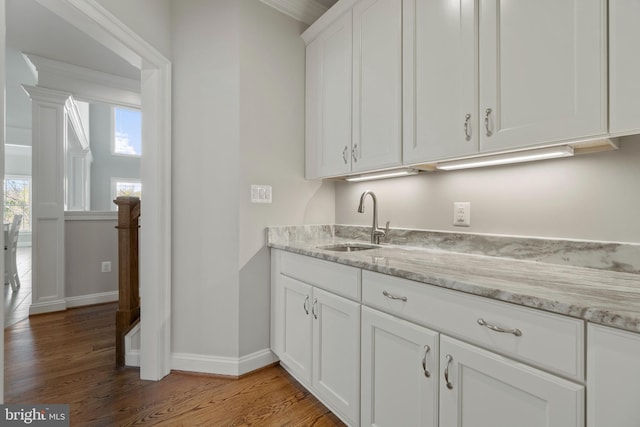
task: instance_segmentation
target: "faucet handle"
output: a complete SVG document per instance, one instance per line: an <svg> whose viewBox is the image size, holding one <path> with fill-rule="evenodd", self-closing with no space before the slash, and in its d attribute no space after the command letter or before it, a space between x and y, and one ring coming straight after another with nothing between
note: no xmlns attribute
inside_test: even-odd
<svg viewBox="0 0 640 427"><path fill-rule="evenodd" d="M387 221L386 224L384 231L385 233L384 235L386 236L388 234L390 225L390 221Z"/></svg>

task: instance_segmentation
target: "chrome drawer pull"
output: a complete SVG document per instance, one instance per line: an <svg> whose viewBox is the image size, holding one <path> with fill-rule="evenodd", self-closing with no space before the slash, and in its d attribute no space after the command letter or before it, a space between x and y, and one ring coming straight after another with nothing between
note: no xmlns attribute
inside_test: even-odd
<svg viewBox="0 0 640 427"><path fill-rule="evenodd" d="M453 361L453 357L449 354L447 354L446 357L447 363L444 371L444 375L446 386L449 390L453 389L453 385L449 380L449 367L452 361Z"/></svg>
<svg viewBox="0 0 640 427"><path fill-rule="evenodd" d="M490 123L489 125L490 117L492 111L489 107L485 112L485 116L484 123L485 123L486 135L487 137L491 137L493 134L493 133L490 129Z"/></svg>
<svg viewBox="0 0 640 427"><path fill-rule="evenodd" d="M518 329L505 329L498 326L492 325L486 322L484 319L481 318L477 320L478 324L487 328L493 331L501 333L507 333L512 334L518 337L522 336L522 332Z"/></svg>
<svg viewBox="0 0 640 427"><path fill-rule="evenodd" d="M392 294L385 290L384 289L383 294L384 296L390 299L395 300L400 300L405 302L407 301L407 297L401 296L397 296Z"/></svg>
<svg viewBox="0 0 640 427"><path fill-rule="evenodd" d="M428 378L431 376L431 375L427 368L426 364L427 354L429 353L430 349L431 348L427 345L424 346L425 350L424 355L422 361L422 368L424 372L425 377Z"/></svg>
<svg viewBox="0 0 640 427"><path fill-rule="evenodd" d="M309 313L309 309L308 305L309 301L309 296L307 295L304 301L303 308L307 316Z"/></svg>
<svg viewBox="0 0 640 427"><path fill-rule="evenodd" d="M470 127L470 123L471 115L466 113L464 125L464 129L465 137L466 141L470 141L472 134L471 136Z"/></svg>
<svg viewBox="0 0 640 427"><path fill-rule="evenodd" d="M314 319L318 319L317 309L317 305L318 303L317 299L314 299L312 306L312 312Z"/></svg>

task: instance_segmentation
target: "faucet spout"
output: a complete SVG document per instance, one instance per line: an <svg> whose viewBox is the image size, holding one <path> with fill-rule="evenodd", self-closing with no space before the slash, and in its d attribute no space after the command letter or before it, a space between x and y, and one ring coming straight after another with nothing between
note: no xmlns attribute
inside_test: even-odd
<svg viewBox="0 0 640 427"><path fill-rule="evenodd" d="M385 230L378 228L378 219L377 202L377 198L374 193L370 190L366 190L361 196L358 208L358 213L364 213L364 202L367 195L371 196L373 203L373 219L371 235L371 243L375 244L379 244L380 238L386 236L389 229L389 222L387 222Z"/></svg>

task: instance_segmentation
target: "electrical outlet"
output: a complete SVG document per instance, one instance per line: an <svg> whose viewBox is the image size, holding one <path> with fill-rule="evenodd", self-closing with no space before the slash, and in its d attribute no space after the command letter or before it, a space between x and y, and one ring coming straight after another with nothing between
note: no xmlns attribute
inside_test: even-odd
<svg viewBox="0 0 640 427"><path fill-rule="evenodd" d="M459 226L470 227L470 202L454 202L454 206L453 225L455 226Z"/></svg>
<svg viewBox="0 0 640 427"><path fill-rule="evenodd" d="M103 273L107 273L111 272L111 261L103 261L101 264L101 272Z"/></svg>

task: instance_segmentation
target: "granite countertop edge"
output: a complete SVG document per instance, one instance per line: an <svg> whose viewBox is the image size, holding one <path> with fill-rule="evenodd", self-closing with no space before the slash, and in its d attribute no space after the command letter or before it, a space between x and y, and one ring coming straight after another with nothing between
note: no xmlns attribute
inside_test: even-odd
<svg viewBox="0 0 640 427"><path fill-rule="evenodd" d="M369 243L332 236L304 236L297 239L267 237L267 247L282 250L431 285L581 319L597 324L640 333L640 274L606 271L589 268L556 265L530 261L394 245L385 245L371 250L352 252L337 252L319 248L326 245L344 243Z"/></svg>

